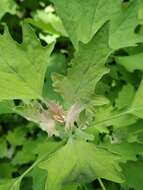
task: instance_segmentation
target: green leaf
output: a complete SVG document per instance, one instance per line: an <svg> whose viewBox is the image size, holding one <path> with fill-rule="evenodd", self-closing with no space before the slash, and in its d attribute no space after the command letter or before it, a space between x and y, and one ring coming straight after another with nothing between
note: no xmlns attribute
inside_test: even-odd
<svg viewBox="0 0 143 190"><path fill-rule="evenodd" d="M138 17L140 7L141 3L139 0L130 1L126 6L119 0L90 0L88 2L85 0L71 0L69 3L65 0L51 0L55 5L57 12L61 18L66 29L75 47L77 47L79 41L86 43L89 41L98 30L106 21L110 20L110 37L109 42L110 46L114 49L118 49L123 47L134 46L139 42L143 42L143 37L135 32L136 27L140 24L140 20Z"/></svg>
<svg viewBox="0 0 143 190"><path fill-rule="evenodd" d="M139 70L143 71L143 53L141 53L137 54L128 56L118 56L116 59L117 63L121 65L126 68L129 72L134 72L135 70Z"/></svg>
<svg viewBox="0 0 143 190"><path fill-rule="evenodd" d="M95 86L97 83L102 77L104 75L110 71L104 66L104 65L109 55L111 54L112 50L109 48L108 43L108 28L109 26L107 22L102 28L94 37L88 44L84 44L80 43L78 52L76 52L74 57L72 61L71 62L71 66L72 66L69 70L67 76L57 75L53 76L54 83L53 85L56 89L62 95L64 99L66 104L71 105L77 101L86 99L94 93Z"/></svg>
<svg viewBox="0 0 143 190"><path fill-rule="evenodd" d="M127 126L122 128L120 128L114 131L115 138L118 138L119 142L125 142L134 143L132 142L142 143L143 141L140 141L140 138L138 137L142 136L143 132L143 122L142 120L138 120L137 122L132 125Z"/></svg>
<svg viewBox="0 0 143 190"><path fill-rule="evenodd" d="M110 183L106 186L106 190L119 190L118 186L119 185L114 183Z"/></svg>
<svg viewBox="0 0 143 190"><path fill-rule="evenodd" d="M139 86L139 87L136 92L133 102L130 109L131 109L131 113L137 116L138 116L138 117L143 119L143 100L142 102L143 98L143 78Z"/></svg>
<svg viewBox="0 0 143 190"><path fill-rule="evenodd" d="M45 141L40 142L37 138L36 140L29 140L24 143L22 149L16 152L15 156L12 161L12 164L17 165L25 164L36 160L37 156L36 158L37 154L39 157L39 159L45 155L48 155L55 151L61 146L61 142L49 142L51 141L47 142L48 141L44 142Z"/></svg>
<svg viewBox="0 0 143 190"><path fill-rule="evenodd" d="M95 112L96 116L94 121L91 123L91 127L92 126L102 131L103 129L103 127L107 127L112 126L116 128L116 129L118 128L127 126L132 124L136 122L136 117L132 116L128 110L115 110L113 106L107 106L105 107L99 107L98 109L96 108Z"/></svg>
<svg viewBox="0 0 143 190"><path fill-rule="evenodd" d="M14 158L13 159L12 163L14 166L18 165L16 166L23 164L27 164L32 162L35 161L36 156L35 156L24 149L23 151L18 152Z"/></svg>
<svg viewBox="0 0 143 190"><path fill-rule="evenodd" d="M126 164L122 166L124 172L125 178L126 180L124 184L125 190L129 188L134 188L136 190L142 190L143 184L143 177L142 173L143 169L143 162L141 161L139 161L135 162L131 161Z"/></svg>
<svg viewBox="0 0 143 190"><path fill-rule="evenodd" d="M12 131L8 131L8 133L6 137L7 141L13 146L18 146L23 145L23 144L26 140L25 136L26 138L26 131L25 126L21 126L18 128L16 128Z"/></svg>
<svg viewBox="0 0 143 190"><path fill-rule="evenodd" d="M13 101L1 101L0 104L0 114L2 114L13 113L14 103Z"/></svg>
<svg viewBox="0 0 143 190"><path fill-rule="evenodd" d="M7 157L8 153L8 149L6 139L1 137L0 140L0 158L2 158Z"/></svg>
<svg viewBox="0 0 143 190"><path fill-rule="evenodd" d="M65 28L75 47L77 47L79 41L86 43L91 39L98 30L106 21L110 19L110 17L114 15L118 10L120 6L120 0L107 0L109 1L103 0L87 0L89 1L83 0L69 0L71 1L63 0L51 0L54 4L56 8L58 14L61 18L65 27Z"/></svg>
<svg viewBox="0 0 143 190"><path fill-rule="evenodd" d="M71 190L78 190L80 186L78 186L80 185L75 183L75 185L73 182L72 184L66 185L64 186L62 190L68 190L66 189Z"/></svg>
<svg viewBox="0 0 143 190"><path fill-rule="evenodd" d="M3 190L20 190L20 180L16 179L12 179L14 180L5 180L1 182L0 180L0 189Z"/></svg>
<svg viewBox="0 0 143 190"><path fill-rule="evenodd" d="M45 184L47 176L47 172L46 171L41 169L37 167L35 167L29 175L32 177L33 185L33 189L36 190L45 190Z"/></svg>
<svg viewBox="0 0 143 190"><path fill-rule="evenodd" d="M0 36L0 92L1 90L0 96L0 100L7 99L36 99L41 97L45 72L46 72L47 65L47 61L51 52L53 48L53 45L46 47L42 47L39 41L38 40L30 27L24 24L23 29L23 42L22 44L18 44L17 42L12 39L7 30L6 29L5 34Z"/></svg>
<svg viewBox="0 0 143 190"><path fill-rule="evenodd" d="M57 35L58 36L62 35L63 36L67 36L66 32L62 23L59 17L55 15L56 14L49 12L51 13L46 13L46 11L40 10L39 10L34 14L33 19L30 18L26 19L27 22L39 28L44 32Z"/></svg>
<svg viewBox="0 0 143 190"><path fill-rule="evenodd" d="M62 148L56 152L47 160L39 164L39 167L45 170L47 170L48 174L47 182L46 185L48 190L61 190L64 185L72 183L70 182L88 183L98 178L102 178L106 179L120 183L122 182L122 178L120 172L120 168L118 164L119 160L118 156L109 152L104 149L100 148L98 148L93 144L82 141L75 141L71 140Z"/></svg>
<svg viewBox="0 0 143 190"><path fill-rule="evenodd" d="M35 147L35 150L33 147L35 146L27 147L26 147L27 149L29 148L29 151L32 150L32 153L39 155L38 159L22 174L19 178L16 178L12 180L8 180L0 181L0 190L20 190L20 188L21 180L28 174L34 169L36 170L37 165L42 161L46 159L47 159L47 157L61 147L62 143L60 142L54 142L50 141L45 143L44 142ZM29 154L31 153L27 151L26 153L24 156L25 156L26 155L26 157L21 158L24 159L26 159L28 156L26 154ZM22 161L16 164L23 164L23 160L21 160ZM29 145L30 145L30 143L26 143ZM25 160L24 160L24 161L25 164ZM32 143L31 145L33 145ZM20 159L19 157L19 161Z"/></svg>
<svg viewBox="0 0 143 190"><path fill-rule="evenodd" d="M55 92L53 87L52 84L52 74L56 73L61 74L65 74L67 69L66 60L65 56L63 54L55 53L57 54L53 54L50 58L48 62L48 66L47 71L45 77L45 82L44 86L43 93L44 98L54 100L54 101L56 100L60 101L61 98L59 94Z"/></svg>
<svg viewBox="0 0 143 190"><path fill-rule="evenodd" d="M140 18L140 23L143 24L143 2L141 1L140 0L140 5L138 15L139 20Z"/></svg>
<svg viewBox="0 0 143 190"><path fill-rule="evenodd" d="M110 151L120 155L121 157L121 161L123 162L127 162L129 160L135 160L133 161L137 160L137 155L143 155L143 146L142 144L134 143L122 143L120 144L107 144L104 146L103 144L103 147L107 148Z"/></svg>
<svg viewBox="0 0 143 190"><path fill-rule="evenodd" d="M116 100L116 106L118 109L122 109L126 107L130 106L133 100L135 92L134 87L130 84L126 84L128 85L124 85L120 92L119 91L118 98ZM127 95L128 93L128 97Z"/></svg>
<svg viewBox="0 0 143 190"><path fill-rule="evenodd" d="M110 104L109 98L108 100L105 96L97 95L93 94L95 95L91 96L91 106L94 106L92 105L97 106L101 106Z"/></svg>
<svg viewBox="0 0 143 190"><path fill-rule="evenodd" d="M136 43L143 42L143 36L135 32L136 27L140 24L140 20L138 18L138 13L140 5L141 0L133 0L135 1L131 1L126 5L122 5L120 9L117 14L113 16L111 20L110 37L110 43L109 43L112 48L115 49L124 48L122 47L136 46Z"/></svg>
<svg viewBox="0 0 143 190"><path fill-rule="evenodd" d="M0 19L5 15L3 14L8 13L15 14L16 12L17 5L16 4L14 1L15 0L1 0L0 3Z"/></svg>
<svg viewBox="0 0 143 190"><path fill-rule="evenodd" d="M16 168L14 166L13 167L11 163L10 163L4 162L6 163L1 163L0 165L0 169L1 173L0 171L0 176L1 180L3 178L11 178L12 174L12 173L16 171Z"/></svg>

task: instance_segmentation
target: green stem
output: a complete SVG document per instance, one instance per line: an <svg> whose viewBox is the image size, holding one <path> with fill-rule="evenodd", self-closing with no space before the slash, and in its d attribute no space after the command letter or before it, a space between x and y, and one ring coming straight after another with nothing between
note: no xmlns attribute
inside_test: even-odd
<svg viewBox="0 0 143 190"><path fill-rule="evenodd" d="M102 189L102 190L106 190L106 189L101 179L102 178L98 178L99 183Z"/></svg>

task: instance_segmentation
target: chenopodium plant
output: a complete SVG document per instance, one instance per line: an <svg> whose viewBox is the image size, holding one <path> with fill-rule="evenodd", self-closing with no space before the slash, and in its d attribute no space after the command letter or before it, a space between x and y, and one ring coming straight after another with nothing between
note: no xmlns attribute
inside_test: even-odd
<svg viewBox="0 0 143 190"><path fill-rule="evenodd" d="M65 0L52 0L59 15L62 21L68 36L75 48L75 52L67 70L64 75L57 73L52 73L52 89L46 92L46 94L54 93L58 95L56 99L46 97L43 92L44 81L51 54L54 48L54 44L43 47L38 40L30 26L23 24L23 42L20 44L13 40L7 29L0 37L0 97L3 106L5 105L10 110L24 117L29 120L38 124L41 129L47 132L47 139L57 137L59 141L52 142L47 143L47 149L39 154L35 163L19 177L0 183L0 188L4 190L19 190L21 181L28 173L32 171L39 172L43 177L42 181L44 189L51 190L76 189L98 179L103 189L105 189L101 179L104 179L118 183L124 188L132 187L140 189L139 183L130 182L125 164L122 171L120 163L127 163L133 167L136 162L139 165L136 155L143 155L142 144L138 137L138 133L136 133L135 139L123 140L119 139L118 130L132 126L136 127L138 122L143 118L142 106L143 82L139 83L137 91L130 82L129 77L125 78L127 85L120 90L117 97L111 96L116 100L112 102L104 93L98 94L101 90L103 83L108 90L108 97L111 93L103 79L107 76L111 77L116 75L118 71L113 71L107 64L114 60L117 64L122 65L130 72L137 69L142 71L142 66L134 63L137 61L142 62L141 46L137 44L143 42L143 37L141 32L135 29L142 24L142 1L137 0L124 3L119 0L112 0L108 1L102 0L92 0L88 1L72 0L70 2ZM20 98L21 102L18 106L6 102ZM120 49L124 50L129 56L117 56ZM105 141L100 141L99 134L105 133ZM108 127L113 127L113 136L109 134ZM121 72L123 68L118 70L123 76L125 71ZM129 92L129 99L125 96ZM139 47L136 50L135 46ZM135 175L133 171L132 175Z"/></svg>

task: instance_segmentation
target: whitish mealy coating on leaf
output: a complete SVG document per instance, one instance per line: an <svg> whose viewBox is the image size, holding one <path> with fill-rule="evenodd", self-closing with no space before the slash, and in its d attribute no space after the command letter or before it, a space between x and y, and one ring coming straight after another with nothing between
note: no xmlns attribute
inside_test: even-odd
<svg viewBox="0 0 143 190"><path fill-rule="evenodd" d="M108 44L109 30L109 26L107 22L98 32L91 41L87 44L80 43L79 45L79 49L75 54L73 59L71 62L71 67L68 72L67 76L57 75L57 74L53 76L54 85L53 83L53 85L58 92L62 95L65 102L68 106L68 108L76 102L77 102L81 101L79 100L88 101L89 97L94 93L95 87L97 83L102 77L104 75L108 73L109 69L104 65L109 55L111 54L112 50L109 46Z"/></svg>
<svg viewBox="0 0 143 190"><path fill-rule="evenodd" d="M74 127L74 123L77 119L79 116L80 113L82 113L80 112L84 110L84 107L79 104L80 103L76 103L72 105L69 109L65 118L65 128L66 130L71 129Z"/></svg>
<svg viewBox="0 0 143 190"><path fill-rule="evenodd" d="M48 110L44 109L41 105L35 102L34 104L34 102L28 105L24 104L26 105L19 106L15 108L15 112L26 118L27 120L32 121L38 124L39 124L40 128L48 133L49 136L56 135L58 136L59 134L55 127L56 123L62 124L65 129L65 130L74 128L74 122L78 119L79 115L81 112L85 107L82 106L78 103L76 103L69 108L69 110L67 110L67 113L65 113L62 107L58 104L54 102L50 102L47 104Z"/></svg>
<svg viewBox="0 0 143 190"><path fill-rule="evenodd" d="M42 47L39 41L30 26L24 24L23 29L23 42L22 44L18 44L17 42L13 40L8 31L6 30L4 34L0 36L0 100L7 99L36 99L41 98L44 80L44 76L46 71L48 58L53 48L53 45L48 46L46 47Z"/></svg>
<svg viewBox="0 0 143 190"><path fill-rule="evenodd" d="M39 125L42 130L47 132L49 136L56 135L58 135L58 133L55 128L55 121L52 116L49 112L48 110L44 110L40 104L36 103L30 103L32 104L26 105L26 104L22 106L16 107L16 108L15 112L16 110L17 114L19 114L24 117L28 120L36 123L39 124Z"/></svg>
<svg viewBox="0 0 143 190"><path fill-rule="evenodd" d="M59 105L58 104L53 102L49 102L48 105L49 113L50 111L52 118L53 116L53 119L61 123L64 123L64 117L65 119L63 108Z"/></svg>

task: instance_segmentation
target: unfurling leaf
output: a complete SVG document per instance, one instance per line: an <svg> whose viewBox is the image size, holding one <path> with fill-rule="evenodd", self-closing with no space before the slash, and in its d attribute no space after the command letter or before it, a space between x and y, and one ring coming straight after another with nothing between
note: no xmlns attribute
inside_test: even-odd
<svg viewBox="0 0 143 190"><path fill-rule="evenodd" d="M79 116L80 113L82 113L80 112L84 110L84 107L79 104L80 103L76 103L72 105L68 111L66 116L65 119L65 129L67 130L73 128L74 124L74 123Z"/></svg>
<svg viewBox="0 0 143 190"><path fill-rule="evenodd" d="M67 76L58 75L56 74L53 78L54 83L53 85L58 92L62 95L65 102L68 106L68 108L76 102L80 102L81 99L84 102L88 101L89 97L94 93L95 87L97 83L103 76L109 72L109 68L105 67L105 63L109 55L111 54L112 50L109 46L108 42L109 34L109 25L107 22L97 33L91 41L87 44L80 43L79 45L79 49L75 54L73 59L71 62L71 67L68 71Z"/></svg>
<svg viewBox="0 0 143 190"><path fill-rule="evenodd" d="M40 104L36 103L31 103L31 105L25 105L27 104L17 107L15 111L19 114L27 119L27 120L32 121L38 124L39 124L39 125L42 130L47 132L49 136L51 136L55 134L55 135L59 135L58 134L55 128L55 122L48 110L44 110Z"/></svg>

